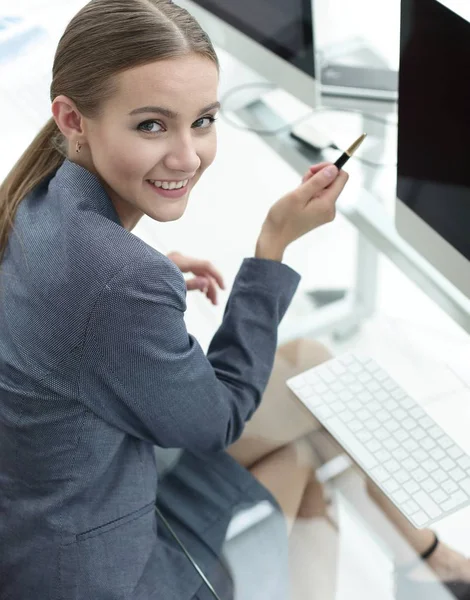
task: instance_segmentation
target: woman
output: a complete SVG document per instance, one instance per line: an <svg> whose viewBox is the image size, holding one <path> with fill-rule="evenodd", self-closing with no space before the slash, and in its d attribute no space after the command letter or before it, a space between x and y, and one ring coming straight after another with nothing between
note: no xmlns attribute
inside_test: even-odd
<svg viewBox="0 0 470 600"><path fill-rule="evenodd" d="M215 565L233 512L265 499L291 519L307 510L313 470L309 445L297 440L307 431L294 430L290 440L259 442L241 433L259 405L275 359L277 327L297 287L299 276L281 262L285 248L297 238L334 218L334 205L348 178L331 165L314 166L298 188L273 204L259 234L254 257L245 260L237 276L222 323L206 355L186 331L184 321L186 285L180 270L198 271L196 264L182 256L164 257L130 233L144 214L161 223L183 216L191 190L216 156L214 120L217 110L218 62L210 41L186 11L164 0L93 0L73 18L60 41L54 61L51 94L53 118L43 128L10 173L0 191L1 310L0 315L0 596L1 600L150 598L183 599L210 597L208 590L154 510L157 494L159 509L204 571L224 590L230 579ZM176 467L158 483L153 446L185 449ZM218 274L208 265L200 281L213 299Z"/></svg>

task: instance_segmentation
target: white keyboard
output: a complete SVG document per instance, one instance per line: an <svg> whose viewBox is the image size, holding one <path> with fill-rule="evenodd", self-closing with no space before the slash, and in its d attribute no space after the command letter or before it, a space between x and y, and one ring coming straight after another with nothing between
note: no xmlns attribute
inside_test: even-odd
<svg viewBox="0 0 470 600"><path fill-rule="evenodd" d="M470 503L470 458L436 423L415 400L408 395L384 369L368 357L351 354L346 354L322 364L288 380L287 384L313 414L411 523L419 529L437 521Z"/></svg>

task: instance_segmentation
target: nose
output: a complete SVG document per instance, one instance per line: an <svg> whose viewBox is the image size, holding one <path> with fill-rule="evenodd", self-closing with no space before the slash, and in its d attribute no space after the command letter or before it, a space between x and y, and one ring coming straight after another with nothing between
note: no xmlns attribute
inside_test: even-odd
<svg viewBox="0 0 470 600"><path fill-rule="evenodd" d="M165 165L169 170L176 171L180 171L186 173L195 173L201 165L201 162L195 145L195 141L190 134L188 135L175 136L165 158Z"/></svg>

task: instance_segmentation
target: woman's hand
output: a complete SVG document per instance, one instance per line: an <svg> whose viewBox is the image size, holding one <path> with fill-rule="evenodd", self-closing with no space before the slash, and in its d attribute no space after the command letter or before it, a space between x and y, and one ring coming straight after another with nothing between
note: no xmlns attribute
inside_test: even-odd
<svg viewBox="0 0 470 600"><path fill-rule="evenodd" d="M347 173L341 170L338 174L338 169L330 163L321 163L310 168L304 177L300 186L283 197L271 207L263 225L257 244L256 256L260 258L268 258L276 260L282 260L283 252L290 243L312 230L334 219L336 212L336 201L348 179Z"/></svg>
<svg viewBox="0 0 470 600"><path fill-rule="evenodd" d="M213 304L217 305L217 285L222 289L225 289L223 278L219 271L215 268L213 264L208 261L186 256L178 252L171 252L166 256L178 266L183 273L191 273L196 276L186 281L187 291L198 290L202 291Z"/></svg>

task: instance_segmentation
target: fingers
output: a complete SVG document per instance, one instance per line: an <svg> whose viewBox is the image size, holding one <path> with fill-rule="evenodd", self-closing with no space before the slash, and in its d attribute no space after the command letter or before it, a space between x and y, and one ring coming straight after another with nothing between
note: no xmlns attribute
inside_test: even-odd
<svg viewBox="0 0 470 600"><path fill-rule="evenodd" d="M195 277L186 281L186 286L188 291L198 290L204 292L205 292L209 285L209 278L205 277Z"/></svg>
<svg viewBox="0 0 470 600"><path fill-rule="evenodd" d="M325 189L316 197L307 206L317 213L320 208L323 214L323 218L324 222L330 222L335 218L336 212L336 201L343 190L348 180L349 176L347 172L341 171L340 172L337 177L331 185Z"/></svg>
<svg viewBox="0 0 470 600"><path fill-rule="evenodd" d="M325 162L321 162L311 166L307 172L304 176L301 183L305 183L307 181L314 175L327 166L332 163Z"/></svg>
<svg viewBox="0 0 470 600"><path fill-rule="evenodd" d="M217 286L216 282L213 278L209 277L209 283L206 291L206 295L208 299L213 303L211 304L217 305Z"/></svg>
<svg viewBox="0 0 470 600"><path fill-rule="evenodd" d="M194 274L204 276L209 276L213 278L217 283L221 289L225 289L225 284L223 278L221 274L214 266L210 261L204 260L198 260L194 259L191 265L191 269Z"/></svg>
<svg viewBox="0 0 470 600"><path fill-rule="evenodd" d="M326 188L331 185L334 180L338 177L338 168L329 163L299 186L293 193L302 201L307 202Z"/></svg>
<svg viewBox="0 0 470 600"><path fill-rule="evenodd" d="M197 290L203 292L211 302L215 305L217 304L217 283L213 277L207 276L197 276L186 281L186 287L188 291L192 291Z"/></svg>

